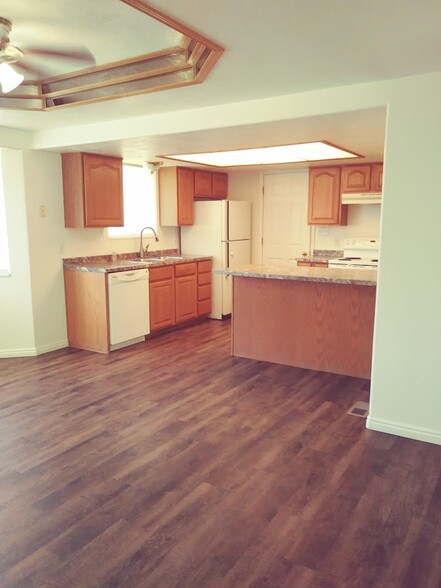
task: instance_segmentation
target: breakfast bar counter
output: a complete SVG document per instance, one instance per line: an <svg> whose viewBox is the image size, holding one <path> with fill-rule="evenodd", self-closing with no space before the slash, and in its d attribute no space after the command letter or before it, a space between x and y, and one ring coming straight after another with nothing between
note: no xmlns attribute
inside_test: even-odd
<svg viewBox="0 0 441 588"><path fill-rule="evenodd" d="M233 278L232 355L304 368L370 379L376 290L376 270L249 265L223 271Z"/></svg>

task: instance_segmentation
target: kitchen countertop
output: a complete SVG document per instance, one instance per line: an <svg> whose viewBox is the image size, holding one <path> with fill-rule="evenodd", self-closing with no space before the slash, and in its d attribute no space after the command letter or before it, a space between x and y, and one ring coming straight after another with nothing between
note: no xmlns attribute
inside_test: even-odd
<svg viewBox="0 0 441 588"><path fill-rule="evenodd" d="M375 270L310 267L288 266L276 266L251 264L223 270L213 270L216 273L240 277L246 277L270 279L318 282L324 282L340 284L371 286L376 286L377 280L377 271Z"/></svg>
<svg viewBox="0 0 441 588"><path fill-rule="evenodd" d="M110 273L155 267L200 261L211 260L212 258L208 256L204 256L184 255L180 256L176 253L167 253L166 257L175 257L172 259L164 259L148 261L141 261L138 254L131 257L120 257L115 260L113 260L111 255L63 259L63 267L69 270L95 272ZM152 254L151 257L156 257Z"/></svg>

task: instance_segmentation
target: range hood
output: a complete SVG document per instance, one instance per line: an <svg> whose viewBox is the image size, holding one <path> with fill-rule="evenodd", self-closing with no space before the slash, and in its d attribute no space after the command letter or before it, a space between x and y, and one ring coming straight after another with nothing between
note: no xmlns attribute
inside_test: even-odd
<svg viewBox="0 0 441 588"><path fill-rule="evenodd" d="M342 204L381 204L382 194L381 192L364 192L362 193L343 193L341 196L341 200Z"/></svg>

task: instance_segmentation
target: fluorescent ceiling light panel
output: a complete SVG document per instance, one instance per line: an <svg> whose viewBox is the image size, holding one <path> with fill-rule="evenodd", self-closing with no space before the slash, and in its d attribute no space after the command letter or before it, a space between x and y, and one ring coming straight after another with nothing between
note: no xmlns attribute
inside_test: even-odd
<svg viewBox="0 0 441 588"><path fill-rule="evenodd" d="M223 167L292 163L301 162L353 158L361 156L323 141L315 142L289 145L215 152L190 154L168 155L163 157L191 163Z"/></svg>

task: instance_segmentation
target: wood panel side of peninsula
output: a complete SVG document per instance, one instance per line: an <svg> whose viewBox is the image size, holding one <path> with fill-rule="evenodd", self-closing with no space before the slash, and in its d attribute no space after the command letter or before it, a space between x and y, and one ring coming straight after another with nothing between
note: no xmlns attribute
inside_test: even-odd
<svg viewBox="0 0 441 588"><path fill-rule="evenodd" d="M376 288L361 285L306 281L241 277L235 275L233 281L232 354L238 356L304 368L370 379L371 369Z"/></svg>

